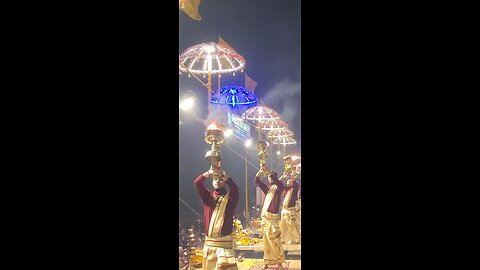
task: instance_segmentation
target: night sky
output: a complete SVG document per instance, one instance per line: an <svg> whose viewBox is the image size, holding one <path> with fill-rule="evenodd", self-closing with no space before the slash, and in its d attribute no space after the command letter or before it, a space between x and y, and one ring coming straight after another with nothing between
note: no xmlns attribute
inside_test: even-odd
<svg viewBox="0 0 480 270"><path fill-rule="evenodd" d="M201 21L193 20L179 9L179 55L187 48L204 42L218 42L219 35L246 60L245 72L258 83L254 93L258 100L262 99L265 105L278 112L294 133L296 145L286 147L286 153L300 155L301 143L301 117L300 113L301 87L301 35L300 8L301 4L299 0L203 0L199 6L199 12L202 17ZM199 214L203 214L200 199L193 185L194 179L200 174L208 170L210 166L204 156L211 146L204 141L205 126L190 115L180 110L179 117L183 124L179 126L179 196ZM222 160L222 169L226 171L238 185L240 190L240 199L236 209L237 214L241 214L245 208L245 147L242 141L230 136L221 146ZM201 119L207 118L207 90L194 77L189 78L185 75L179 75L179 101L189 90L195 92L199 99L191 113ZM257 132L252 129L253 142L248 151L248 177L249 207L253 206L255 201L255 186L252 179L258 170L258 157L254 147L258 139ZM186 224L199 218L185 204L179 201L180 222ZM244 74L240 73L235 76L222 76L221 86L230 85L244 86ZM274 156L269 156L268 165L270 166L273 157L273 169L282 172L283 164L279 161L274 147ZM211 180L207 180L206 187L212 189ZM216 86L217 80L213 75L213 85Z"/></svg>

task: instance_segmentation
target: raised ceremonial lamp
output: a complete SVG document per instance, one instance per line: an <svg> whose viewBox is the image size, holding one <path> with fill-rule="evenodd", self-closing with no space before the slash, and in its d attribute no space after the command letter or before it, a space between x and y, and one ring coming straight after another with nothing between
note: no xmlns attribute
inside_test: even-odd
<svg viewBox="0 0 480 270"><path fill-rule="evenodd" d="M224 140L224 135L223 131L216 127L215 123L210 124L205 131L205 140L207 143L212 145L210 150L205 154L205 159L209 161L211 165L211 170L215 166L220 168L221 155L220 150L220 146ZM213 178L217 178L221 176L217 174L219 170L214 170Z"/></svg>
<svg viewBox="0 0 480 270"><path fill-rule="evenodd" d="M262 165L266 165L268 154L267 147L268 149L268 143L264 141L259 141L257 144L256 149L258 153L258 157L260 161L260 167L262 167ZM265 176L265 174L263 171L262 176Z"/></svg>
<svg viewBox="0 0 480 270"><path fill-rule="evenodd" d="M283 157L285 163L284 168L284 172L282 176L279 178L282 180L287 177L288 177L293 173L294 173L295 168L294 167L291 163L292 161L292 157L289 155Z"/></svg>

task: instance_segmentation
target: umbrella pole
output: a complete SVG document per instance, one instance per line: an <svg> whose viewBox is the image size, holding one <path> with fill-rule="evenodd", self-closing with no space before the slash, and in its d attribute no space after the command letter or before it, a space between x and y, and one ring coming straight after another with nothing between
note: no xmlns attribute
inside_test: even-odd
<svg viewBox="0 0 480 270"><path fill-rule="evenodd" d="M278 159L277 160L277 171L279 171L280 173L281 167L281 159L280 155L277 155ZM280 145L277 145L277 151L280 151Z"/></svg>
<svg viewBox="0 0 480 270"><path fill-rule="evenodd" d="M271 164L270 168L274 169L273 168L273 146L272 141L273 140L269 139L270 145L271 155L270 153L271 157Z"/></svg>
<svg viewBox="0 0 480 270"><path fill-rule="evenodd" d="M218 78L217 79L218 83L217 92L217 97L220 98L220 92L219 94L220 86L220 81L221 75L222 74L218 73Z"/></svg>
<svg viewBox="0 0 480 270"><path fill-rule="evenodd" d="M246 207L245 212L246 222L245 226L247 226L244 228L248 228L249 223L248 204L248 154L247 149L249 148L246 148L245 151L245 197L246 195L245 204Z"/></svg>
<svg viewBox="0 0 480 270"><path fill-rule="evenodd" d="M208 113L212 112L211 111L211 91L212 93L211 84L212 86L211 77L211 73L209 70L208 75L207 87L208 89L208 96L207 100L208 104Z"/></svg>

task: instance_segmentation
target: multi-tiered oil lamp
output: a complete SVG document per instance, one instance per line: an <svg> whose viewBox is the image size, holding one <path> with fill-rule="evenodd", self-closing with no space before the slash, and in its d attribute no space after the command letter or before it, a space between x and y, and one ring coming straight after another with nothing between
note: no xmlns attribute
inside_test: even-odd
<svg viewBox="0 0 480 270"><path fill-rule="evenodd" d="M209 161L211 165L211 169L213 170L213 177L216 178L220 177L221 170L220 169L220 163L221 159L220 146L224 140L224 134L222 130L216 127L215 123L211 123L205 131L205 140L207 143L212 145L210 150L205 154L205 159ZM218 169L214 169L214 167L217 168Z"/></svg>
<svg viewBox="0 0 480 270"><path fill-rule="evenodd" d="M259 141L257 144L256 149L258 153L258 157L260 162L260 166L261 168L265 168L267 160L268 154L267 147L268 149L268 143L264 141ZM263 171L261 176L265 176L265 171Z"/></svg>

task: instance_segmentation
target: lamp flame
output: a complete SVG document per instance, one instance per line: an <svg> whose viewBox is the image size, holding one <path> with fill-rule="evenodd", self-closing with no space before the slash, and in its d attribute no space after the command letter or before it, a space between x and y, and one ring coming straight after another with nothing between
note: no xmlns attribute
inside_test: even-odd
<svg viewBox="0 0 480 270"><path fill-rule="evenodd" d="M207 128L207 130L215 130L213 129L221 130L216 126L215 122L212 122Z"/></svg>

